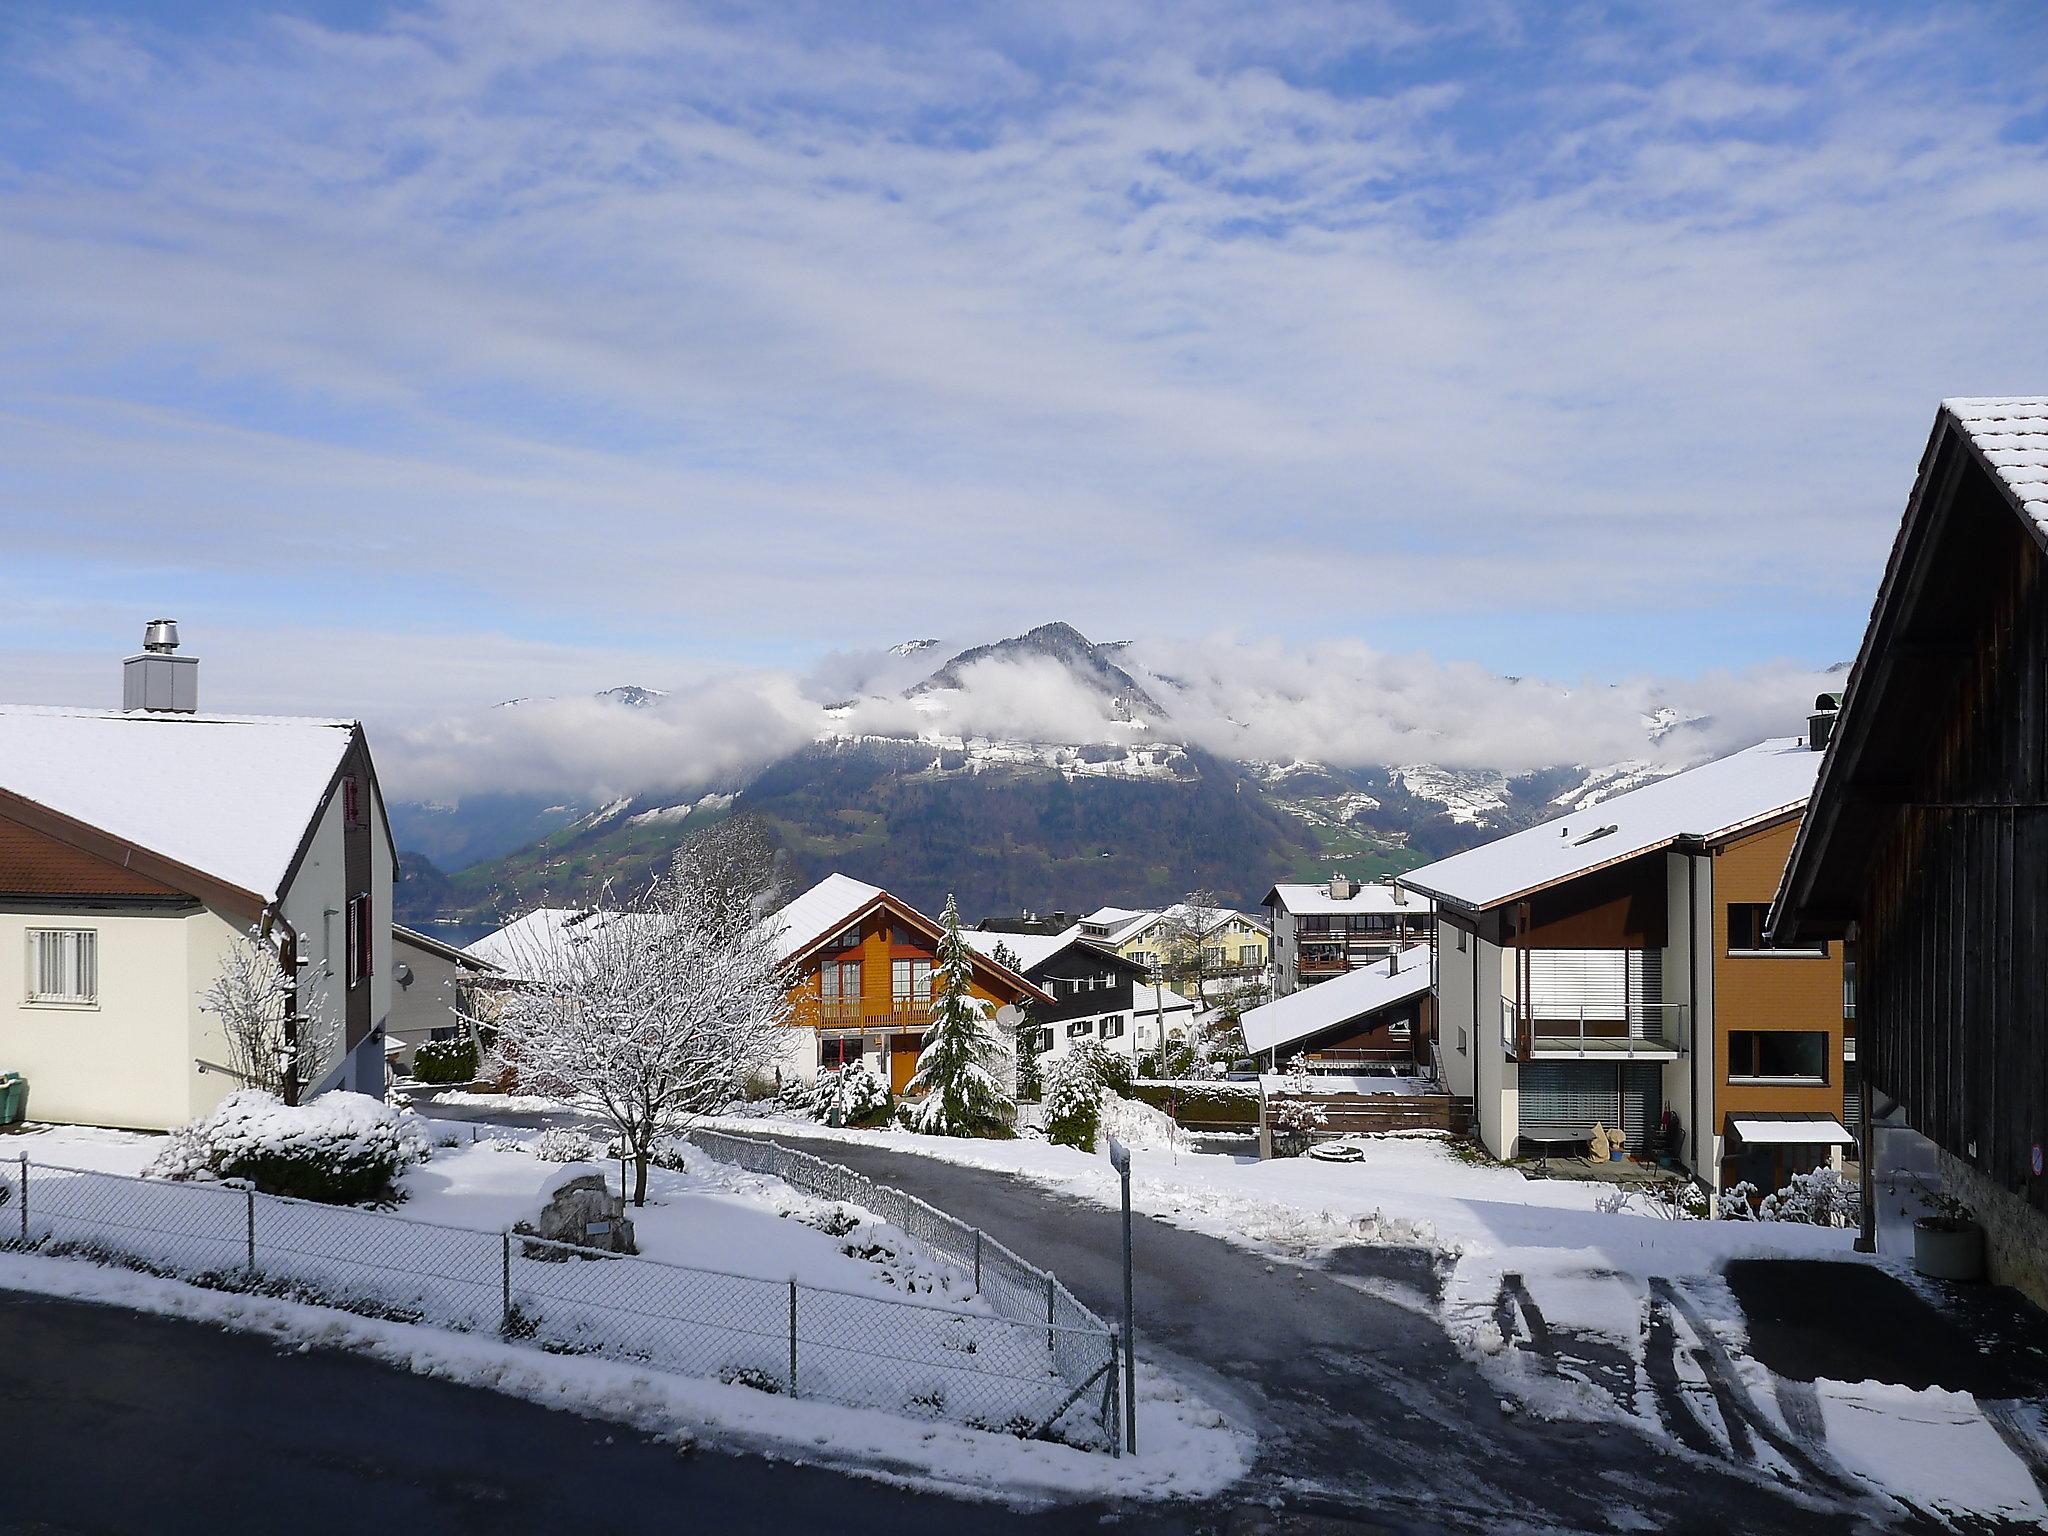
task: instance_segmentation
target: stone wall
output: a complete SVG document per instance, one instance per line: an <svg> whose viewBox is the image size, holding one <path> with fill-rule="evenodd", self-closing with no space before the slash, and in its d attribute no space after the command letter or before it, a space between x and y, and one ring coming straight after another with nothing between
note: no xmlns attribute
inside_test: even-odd
<svg viewBox="0 0 2048 1536"><path fill-rule="evenodd" d="M1944 1151L1936 1152L1944 1191L1968 1204L1985 1230L1985 1253L1988 1276L1993 1282L2015 1288L2038 1306L2048 1311L2048 1217L1974 1168Z"/></svg>

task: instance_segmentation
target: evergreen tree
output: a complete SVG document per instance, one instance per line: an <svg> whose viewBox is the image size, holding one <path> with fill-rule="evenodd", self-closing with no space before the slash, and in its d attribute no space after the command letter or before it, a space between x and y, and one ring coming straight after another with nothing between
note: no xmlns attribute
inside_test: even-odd
<svg viewBox="0 0 2048 1536"><path fill-rule="evenodd" d="M1038 1024L1033 1003L1027 999L1017 1005L1018 1022L1009 1033L1011 1050L1015 1063L1015 1096L1019 1102L1037 1102L1041 1096L1043 1080L1039 1061ZM1020 976L1024 973L1024 962L1005 941L998 939L990 959Z"/></svg>
<svg viewBox="0 0 2048 1536"><path fill-rule="evenodd" d="M997 1070L1001 1066L1002 1042L991 1017L991 1004L972 994L972 952L961 935L957 903L949 896L942 918L943 930L937 955L933 1017L908 1092L923 1095L910 1114L912 1129L928 1134L956 1136L993 1136L1006 1130L1011 1103Z"/></svg>

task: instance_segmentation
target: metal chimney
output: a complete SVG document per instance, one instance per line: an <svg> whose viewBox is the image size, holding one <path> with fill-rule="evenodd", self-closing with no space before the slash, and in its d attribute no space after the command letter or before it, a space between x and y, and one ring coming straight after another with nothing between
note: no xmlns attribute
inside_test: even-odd
<svg viewBox="0 0 2048 1536"><path fill-rule="evenodd" d="M197 657L176 655L179 640L176 620L155 618L146 625L142 653L126 658L123 665L123 710L174 713L194 713L197 709Z"/></svg>

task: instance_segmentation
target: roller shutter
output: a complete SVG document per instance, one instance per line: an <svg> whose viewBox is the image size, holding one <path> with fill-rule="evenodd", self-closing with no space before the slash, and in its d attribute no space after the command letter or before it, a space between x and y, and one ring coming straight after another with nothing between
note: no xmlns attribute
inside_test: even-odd
<svg viewBox="0 0 2048 1536"><path fill-rule="evenodd" d="M1662 1109L1662 1070L1657 1064L1634 1063L1623 1066L1623 1126L1629 1150L1638 1153L1648 1146L1649 1137L1660 1121Z"/></svg>
<svg viewBox="0 0 2048 1536"><path fill-rule="evenodd" d="M1535 950L1530 953L1532 1015L1539 1021L1577 1020L1582 1014L1586 1019L1617 1021L1625 1018L1628 980L1627 951L1618 950Z"/></svg>
<svg viewBox="0 0 2048 1536"><path fill-rule="evenodd" d="M1523 1063L1519 1069L1519 1124L1532 1134L1547 1128L1577 1133L1588 1131L1597 1122L1611 1127L1621 1119L1620 1079L1615 1065L1605 1063L1571 1062Z"/></svg>

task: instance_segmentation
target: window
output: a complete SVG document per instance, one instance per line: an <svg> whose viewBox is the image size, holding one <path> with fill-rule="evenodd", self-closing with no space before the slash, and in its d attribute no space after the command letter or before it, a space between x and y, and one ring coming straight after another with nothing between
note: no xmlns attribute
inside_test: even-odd
<svg viewBox="0 0 2048 1536"><path fill-rule="evenodd" d="M1145 951L1133 951L1129 957L1133 962L1149 969L1156 965L1156 956L1153 952Z"/></svg>
<svg viewBox="0 0 2048 1536"><path fill-rule="evenodd" d="M897 959L891 961L892 989L892 1002L899 1009L930 1004L932 997L932 961L917 959Z"/></svg>
<svg viewBox="0 0 2048 1536"><path fill-rule="evenodd" d="M1202 951L1202 959L1205 966L1211 968L1220 968L1223 963L1223 950L1219 947L1205 947Z"/></svg>
<svg viewBox="0 0 2048 1536"><path fill-rule="evenodd" d="M1054 1045L1054 1034L1050 1028L1041 1028L1035 1032L1034 1048L1037 1053L1042 1054L1052 1051Z"/></svg>
<svg viewBox="0 0 2048 1536"><path fill-rule="evenodd" d="M825 961L820 966L820 995L827 1013L857 1012L860 1006L861 992L861 963L857 961Z"/></svg>
<svg viewBox="0 0 2048 1536"><path fill-rule="evenodd" d="M87 1005L97 1002L97 936L95 930L30 930L28 934L28 1002Z"/></svg>
<svg viewBox="0 0 2048 1536"><path fill-rule="evenodd" d="M1251 967L1260 964L1262 960L1261 952L1256 945L1246 945L1240 947L1238 953L1238 962L1240 966Z"/></svg>
<svg viewBox="0 0 2048 1536"><path fill-rule="evenodd" d="M1120 1016L1104 1018L1101 1022L1100 1031L1100 1037L1104 1039L1112 1039L1121 1037L1125 1031L1125 1020Z"/></svg>
<svg viewBox="0 0 2048 1536"><path fill-rule="evenodd" d="M346 928L347 960L347 984L352 987L369 978L373 969L374 939L370 896L365 892L350 898L347 905Z"/></svg>
<svg viewBox="0 0 2048 1536"><path fill-rule="evenodd" d="M345 775L341 781L344 827L349 830L366 826L362 781L357 775Z"/></svg>
<svg viewBox="0 0 2048 1536"><path fill-rule="evenodd" d="M833 936L824 946L827 951L838 952L858 947L860 942L860 931L858 925L854 925Z"/></svg>
<svg viewBox="0 0 2048 1536"><path fill-rule="evenodd" d="M1843 949L1843 1014L1845 1021L1853 1021L1856 1017L1856 975L1857 947L1854 941L1845 941Z"/></svg>
<svg viewBox="0 0 2048 1536"><path fill-rule="evenodd" d="M1066 1035L1069 1040L1092 1034L1095 1026L1092 1019L1079 1019L1068 1023L1066 1030Z"/></svg>
<svg viewBox="0 0 2048 1536"><path fill-rule="evenodd" d="M1773 953L1795 955L1817 956L1826 954L1826 946L1781 949L1770 942L1766 930L1770 909L1769 903L1729 903L1728 908L1728 949L1731 954Z"/></svg>
<svg viewBox="0 0 2048 1536"><path fill-rule="evenodd" d="M1460 952L1465 952L1467 948L1467 932L1459 927L1456 931L1456 949Z"/></svg>
<svg viewBox="0 0 2048 1536"><path fill-rule="evenodd" d="M863 1058L864 1040L861 1036L824 1037L820 1042L820 1068L826 1070L838 1070Z"/></svg>
<svg viewBox="0 0 2048 1536"><path fill-rule="evenodd" d="M1456 1051L1462 1055L1468 1053L1468 1038L1466 1029L1461 1026L1457 1032Z"/></svg>
<svg viewBox="0 0 2048 1536"><path fill-rule="evenodd" d="M1821 1083L1827 1081L1827 1033L1822 1031L1751 1030L1731 1031L1729 1039L1729 1076L1731 1080L1777 1080Z"/></svg>

